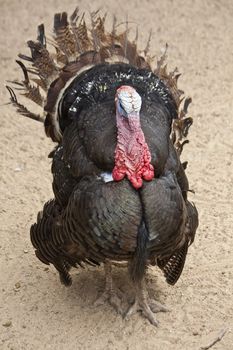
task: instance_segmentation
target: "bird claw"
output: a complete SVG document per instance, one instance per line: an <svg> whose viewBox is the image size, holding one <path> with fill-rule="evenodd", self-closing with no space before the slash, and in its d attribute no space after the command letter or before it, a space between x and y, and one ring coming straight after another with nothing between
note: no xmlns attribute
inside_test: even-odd
<svg viewBox="0 0 233 350"><path fill-rule="evenodd" d="M134 302L129 308L125 315L125 319L127 320L135 313L139 311L141 311L145 317L149 320L152 325L157 326L159 325L159 321L156 319L154 314L153 313L161 312L165 312L170 311L165 306L154 300L150 300L149 302L142 300L142 301L137 298L136 298Z"/></svg>
<svg viewBox="0 0 233 350"><path fill-rule="evenodd" d="M168 312L170 311L169 308L168 308L162 304L157 301L153 299L150 299L149 306L151 310L153 313L162 312Z"/></svg>
<svg viewBox="0 0 233 350"><path fill-rule="evenodd" d="M103 305L108 301L109 303L117 312L118 313L122 315L123 313L122 305L122 301L124 298L124 296L122 292L118 289L106 289L95 302L94 305L95 306L99 306Z"/></svg>

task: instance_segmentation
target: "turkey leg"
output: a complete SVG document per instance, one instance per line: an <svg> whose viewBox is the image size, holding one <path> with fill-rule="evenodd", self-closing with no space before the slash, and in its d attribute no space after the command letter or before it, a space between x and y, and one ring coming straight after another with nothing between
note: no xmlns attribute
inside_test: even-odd
<svg viewBox="0 0 233 350"><path fill-rule="evenodd" d="M107 300L109 303L118 313L123 314L122 305L122 300L124 297L122 292L118 289L113 287L112 272L112 262L108 261L104 263L105 277L105 289L101 296L96 300L95 305L96 306L103 305Z"/></svg>
<svg viewBox="0 0 233 350"><path fill-rule="evenodd" d="M143 279L144 280L134 282L134 288L136 292L135 295L135 299L133 303L129 308L125 315L126 320L127 319L132 315L138 311L141 311L146 318L155 326L158 326L158 322L155 317L156 316L152 313L161 312L167 312L168 310L167 308L155 300L151 299L149 299L145 284L145 280Z"/></svg>

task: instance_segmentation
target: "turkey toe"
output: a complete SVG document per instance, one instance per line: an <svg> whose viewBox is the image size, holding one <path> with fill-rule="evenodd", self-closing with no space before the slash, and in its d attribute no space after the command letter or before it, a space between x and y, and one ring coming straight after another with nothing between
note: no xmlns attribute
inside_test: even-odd
<svg viewBox="0 0 233 350"><path fill-rule="evenodd" d="M106 283L105 281L105 289L101 296L97 299L94 305L97 306L104 305L107 301L119 314L123 314L122 303L123 298L124 300L124 294L118 289L113 286L112 275L112 263L108 261L106 261L104 265Z"/></svg>
<svg viewBox="0 0 233 350"><path fill-rule="evenodd" d="M122 302L124 298L124 296L122 292L119 289L111 287L113 288L109 289L105 289L105 290L95 302L94 305L96 306L100 306L106 304L107 301L119 314L123 314L123 311Z"/></svg>
<svg viewBox="0 0 233 350"><path fill-rule="evenodd" d="M154 313L153 315L154 310L152 310L147 301L139 301L136 297L135 301L129 308L125 315L125 319L127 320L135 313L139 311L141 311L145 317L149 320L152 325L157 326L158 326L159 323L155 317Z"/></svg>

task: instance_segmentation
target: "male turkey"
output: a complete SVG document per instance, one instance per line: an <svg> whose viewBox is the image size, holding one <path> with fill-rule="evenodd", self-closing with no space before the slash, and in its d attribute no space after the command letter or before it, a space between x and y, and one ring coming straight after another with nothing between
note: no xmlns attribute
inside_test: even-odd
<svg viewBox="0 0 233 350"><path fill-rule="evenodd" d="M163 270L168 284L175 284L181 275L189 245L193 242L198 222L197 209L186 199L189 188L184 165L180 161L180 156L192 119L185 117L190 99L185 100L183 109L179 112L182 92L177 88L178 72L167 73L163 55L153 71L148 53L149 43L141 55L138 50L136 42L128 39L128 26L122 34L117 34L115 18L111 33L105 30L105 19L96 12L91 14L91 26L87 26L83 14L80 18L77 8L68 21L66 12L54 16L54 36L50 44L56 49L48 51L43 25L39 25L37 41L27 41L32 56L18 55L23 60L29 62L30 66L26 68L22 61L17 61L24 73L23 82L13 81L24 95L44 108L44 117L31 112L23 105L19 103L12 88L8 87L12 102L20 113L30 118L44 122L45 132L57 145L51 153L54 199L46 203L36 222L31 228L31 239L37 257L45 264L53 264L60 274L61 282L68 286L72 282L69 272L70 268L87 263L93 265L105 264L106 278L106 291L102 297L121 311L121 303L112 285L111 266L112 261L127 262L130 277L135 287L135 303L127 310L127 316L140 309L153 325L158 325L153 312L167 310L161 304L148 300L143 282L147 266L156 265Z"/></svg>

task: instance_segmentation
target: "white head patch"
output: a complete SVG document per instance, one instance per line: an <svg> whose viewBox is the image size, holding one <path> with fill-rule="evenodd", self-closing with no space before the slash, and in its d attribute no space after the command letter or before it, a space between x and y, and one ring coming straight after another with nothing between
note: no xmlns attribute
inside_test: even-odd
<svg viewBox="0 0 233 350"><path fill-rule="evenodd" d="M134 88L133 88L129 86L121 86L117 91L117 96L120 103L125 112L128 114L135 112L137 112L138 113L140 111L142 102L141 97Z"/></svg>

